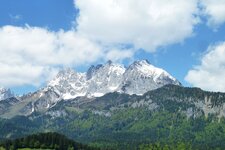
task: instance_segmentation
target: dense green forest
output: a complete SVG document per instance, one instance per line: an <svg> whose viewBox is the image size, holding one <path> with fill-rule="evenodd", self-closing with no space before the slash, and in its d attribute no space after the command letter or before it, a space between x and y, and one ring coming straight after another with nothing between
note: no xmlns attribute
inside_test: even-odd
<svg viewBox="0 0 225 150"><path fill-rule="evenodd" d="M43 150L112 150L121 149L121 146L119 149L115 144L117 143L112 143L110 147L110 142L106 145L102 144L102 145L95 143L97 144L91 144L96 146L90 146L79 143L67 138L67 137L61 134L51 132L47 133L42 133L30 135L25 137L12 140L5 140L1 142L0 143L0 150L38 150L36 149ZM224 146L223 142L225 141L220 141L221 143L220 147L216 147L208 146L203 143L197 146L190 142L182 142L178 141L168 141L152 143L144 143L137 145L139 146L132 149L143 150L180 150L205 149L205 150L210 149L223 150ZM122 149L126 150L124 149L130 149L128 145Z"/></svg>
<svg viewBox="0 0 225 150"><path fill-rule="evenodd" d="M64 150L97 150L97 148L91 147L74 141L61 134L48 132L50 133L42 133L30 135L25 137L12 140L7 140L0 143L0 149L2 150L6 149L7 150L28 149L45 149Z"/></svg>
<svg viewBox="0 0 225 150"><path fill-rule="evenodd" d="M26 130L22 124L10 124L8 123L1 126L1 129L6 128L16 135L19 136L35 132L45 131L45 127L48 127L48 130L56 131L66 135L82 143L87 143L92 146L108 149L138 149L159 148L180 149L180 147L187 149L197 149L201 150L210 149L225 149L225 123L224 119L219 120L212 116L205 118L204 116L197 118L188 118L183 115L166 111L151 113L145 110L139 111L132 109L126 109L126 111L119 111L110 118L94 115L90 112L83 113L75 120L67 120L63 118L54 122L54 125L46 119L44 124L38 128L33 128L33 126L26 126ZM62 122L61 126L56 122ZM1 134L6 131L0 130ZM3 127L3 126L9 124L10 125Z"/></svg>

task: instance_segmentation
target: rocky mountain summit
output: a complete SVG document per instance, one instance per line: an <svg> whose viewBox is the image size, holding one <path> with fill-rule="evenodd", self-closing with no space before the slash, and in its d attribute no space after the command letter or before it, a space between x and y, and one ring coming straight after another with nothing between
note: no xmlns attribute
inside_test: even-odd
<svg viewBox="0 0 225 150"><path fill-rule="evenodd" d="M21 97L16 97L17 100L12 100L19 103L15 106L10 104L11 108L4 108L9 104L4 102L1 105L4 112L4 117L10 117L16 114L28 115L36 111L46 111L55 106L59 102L63 100L67 100L74 99L80 97L86 97L89 101L97 97L101 97L108 93L119 92L117 93L132 95L142 95L147 92L161 87L165 85L171 84L181 86L180 82L163 69L155 67L146 60L139 60L141 61L136 61L127 67L120 64L113 63L112 61L109 61L103 65L91 66L85 73L77 72L69 68L59 71L55 78L48 82L45 87L33 93L30 93ZM0 115L2 114L0 110Z"/></svg>
<svg viewBox="0 0 225 150"><path fill-rule="evenodd" d="M57 93L64 99L70 99L75 98L81 96L95 97L99 97L111 92L115 92L124 93L132 95L133 94L142 95L148 91L153 90L168 84L181 85L178 80L177 80L164 70L156 67L151 64L146 60L142 60L140 61L136 61L127 68L120 64L115 64L110 61L103 65L91 66L87 72L83 73L75 72L74 70L68 69L60 71L56 77L47 84L47 89L53 89Z"/></svg>
<svg viewBox="0 0 225 150"><path fill-rule="evenodd" d="M1 87L0 90L0 101L14 96L14 95L11 91L10 89L4 88Z"/></svg>

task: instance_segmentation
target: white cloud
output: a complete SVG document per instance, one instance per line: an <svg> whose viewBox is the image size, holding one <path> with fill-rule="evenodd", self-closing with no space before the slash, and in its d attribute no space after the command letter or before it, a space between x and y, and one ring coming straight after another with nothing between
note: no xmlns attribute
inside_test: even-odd
<svg viewBox="0 0 225 150"><path fill-rule="evenodd" d="M90 64L97 61L104 61L110 59L114 61L121 61L125 59L132 59L138 49L142 49L148 52L155 52L157 48L180 42L193 35L193 29L200 21L199 17L203 14L209 17L209 24L218 26L224 22L224 0L220 0L215 2L207 0L139 0L75 0L75 5L79 10L79 15L76 19L77 27L66 32L62 30L54 32L44 28L27 26L23 27L9 26L0 27L0 86L18 86L26 84L36 85L40 84L46 80L46 78L56 73L56 70L62 66L77 66ZM22 19L19 15L11 16L12 19ZM199 10L199 1L200 1L204 9Z"/></svg>
<svg viewBox="0 0 225 150"><path fill-rule="evenodd" d="M209 26L214 28L215 29L216 29L222 24L225 22L225 0L201 0L201 3L203 7L203 14L207 16L208 18L208 23L207 23Z"/></svg>
<svg viewBox="0 0 225 150"><path fill-rule="evenodd" d="M112 60L114 62L120 62L124 60L125 59L129 59L133 58L134 52L134 50L132 49L128 49L124 50L120 49L113 49L111 50L110 50L106 53L105 60Z"/></svg>
<svg viewBox="0 0 225 150"><path fill-rule="evenodd" d="M221 91L225 92L225 46L225 42L212 46L209 47L207 53L203 56L201 60L201 64L188 72L187 77L186 75L185 80L195 86L200 87L203 89L213 91Z"/></svg>
<svg viewBox="0 0 225 150"><path fill-rule="evenodd" d="M38 86L48 79L54 76L55 75L57 70L53 68L45 67L47 66L33 65L29 64L25 62L24 63L23 65L18 65L16 64L12 65L8 64L4 64L0 63L0 84L9 87L16 86L31 85Z"/></svg>
<svg viewBox="0 0 225 150"><path fill-rule="evenodd" d="M1 54L0 58L1 62L13 64L23 64L25 60L34 64L45 65L59 65L63 64L64 65L78 65L95 61L99 56L101 52L100 47L96 44L85 38L83 38L75 33L76 32L71 31L63 32L65 31L53 32L47 30L47 29L35 27L23 27L5 26L2 28L0 28L0 46ZM8 57L11 57L11 61L8 61Z"/></svg>
<svg viewBox="0 0 225 150"><path fill-rule="evenodd" d="M200 21L197 15L199 10L197 0L170 0L172 1L164 0L94 0L75 0L75 5L79 10L79 16L77 19L77 29L78 33L86 36L94 40L101 42L105 44L113 45L122 44L129 44L134 45L135 49L143 48L144 49L151 52L156 50L156 48L170 44L181 42L188 37L192 36L194 26Z"/></svg>
<svg viewBox="0 0 225 150"><path fill-rule="evenodd" d="M94 62L100 59L103 59L106 54L108 55L108 51L105 51L102 47L95 43L79 35L75 32L71 30L66 32L65 31L53 32L47 30L47 29L35 27L25 27L5 26L0 29L0 86L19 86L27 84L35 85L36 86L42 84L46 79L48 77L55 73L59 66L73 66L82 65Z"/></svg>
<svg viewBox="0 0 225 150"><path fill-rule="evenodd" d="M66 32L62 30L57 32L53 32L43 28L26 26L26 27L5 26L0 28L0 85L9 87L10 86L35 85L36 86L40 85L48 79L54 75L60 66L73 66L86 65L100 60L111 59L115 61L119 61L125 59L123 58L132 57L132 52L127 50L123 50L121 54L119 49L114 49L108 48L106 49L97 43L91 41L85 38L78 34L74 30L66 31Z"/></svg>

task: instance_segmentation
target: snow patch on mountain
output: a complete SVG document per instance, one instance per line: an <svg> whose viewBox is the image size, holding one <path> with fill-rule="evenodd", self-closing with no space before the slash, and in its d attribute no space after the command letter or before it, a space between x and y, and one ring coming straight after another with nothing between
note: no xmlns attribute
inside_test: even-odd
<svg viewBox="0 0 225 150"><path fill-rule="evenodd" d="M126 71L123 76L123 82L120 87L120 90L122 90L122 92L132 95L132 94L143 95L145 92L156 89L163 86L167 84L170 84L181 85L178 80L177 80L164 70L160 68L158 68L149 63L147 60L143 60L139 61L136 61L127 68Z"/></svg>
<svg viewBox="0 0 225 150"><path fill-rule="evenodd" d="M14 95L11 91L10 89L4 88L1 87L0 90L0 101L14 96Z"/></svg>
<svg viewBox="0 0 225 150"><path fill-rule="evenodd" d="M115 92L115 91L123 93L132 94L136 94L141 95L148 91L161 87L164 85L169 84L181 85L177 80L164 70L156 67L151 64L146 60L142 60L140 61L136 61L128 67L126 68L122 65L113 63L110 61L103 65L102 64L95 66L90 67L87 72L83 73L77 72L71 69L67 69L60 71L56 77L47 84L46 90L52 89L64 99L70 99L82 96L93 97L99 97L111 92Z"/></svg>

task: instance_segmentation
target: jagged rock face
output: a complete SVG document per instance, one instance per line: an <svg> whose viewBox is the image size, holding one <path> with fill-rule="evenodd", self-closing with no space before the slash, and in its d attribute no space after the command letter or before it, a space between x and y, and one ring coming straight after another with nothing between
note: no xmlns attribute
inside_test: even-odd
<svg viewBox="0 0 225 150"><path fill-rule="evenodd" d="M34 112L36 111L43 112L47 110L53 106L59 101L61 100L60 96L52 89L48 89L47 91L43 91L41 90L31 94L28 96L23 97L20 99L22 99L21 103L23 103L23 105L20 110L19 113L19 114L24 115L29 115Z"/></svg>
<svg viewBox="0 0 225 150"><path fill-rule="evenodd" d="M20 97L21 102L18 103L16 107L17 112L13 112L12 114L30 115L34 112L44 112L55 105L59 102L63 100L73 99L79 97L85 97L90 100L95 97L100 97L108 93L116 92L123 93L131 95L134 94L138 95L142 95L148 91L153 90L168 84L180 85L180 83L168 73L162 69L155 67L145 60L137 61L132 64L127 68L119 64L115 64L110 61L103 65L91 66L86 73L82 73L76 72L71 69L66 69L59 72L55 78L48 83L46 87L26 96ZM6 116L10 116L10 113L5 115ZM84 101L78 100L82 103Z"/></svg>
<svg viewBox="0 0 225 150"><path fill-rule="evenodd" d="M144 61L137 61L130 65L127 69L123 76L123 82L120 87L121 90L125 93L130 94L134 94L141 95L147 92L148 91L153 90L168 84L181 85L178 80L177 80L164 70L153 66L146 60L142 60Z"/></svg>
<svg viewBox="0 0 225 150"><path fill-rule="evenodd" d="M87 80L88 86L87 95L90 96L99 97L97 96L102 96L107 93L111 92L118 91L119 86L121 83L123 79L123 75L125 71L125 69L122 65L114 64L110 63L112 62L106 62L108 63L95 70L93 74L91 79Z"/></svg>
<svg viewBox="0 0 225 150"><path fill-rule="evenodd" d="M130 94L136 94L141 95L148 91L161 87L166 84L170 84L181 85L178 81L168 73L162 69L153 66L146 60L140 60L142 61L137 61L132 64L127 68L122 65L113 63L109 61L104 65L91 66L86 73L78 73L70 69L67 69L59 72L57 76L51 81L49 83L46 89L53 89L57 93L64 99L70 99L75 98L81 96L96 97L103 96L104 94L117 91L118 92Z"/></svg>
<svg viewBox="0 0 225 150"><path fill-rule="evenodd" d="M51 81L49 83L46 90L51 89L52 89L57 93L63 97L64 99L68 99L74 97L74 98L80 96L85 96L87 92L87 89L86 74L82 73L78 73L74 71L71 69L65 69L67 70L60 71L56 77Z"/></svg>
<svg viewBox="0 0 225 150"><path fill-rule="evenodd" d="M14 96L14 95L11 91L10 89L2 88L0 88L0 101Z"/></svg>
<svg viewBox="0 0 225 150"><path fill-rule="evenodd" d="M62 117L64 115L67 107L71 107L79 111L90 110L94 114L107 117L110 117L119 110L125 110L129 108L152 111L152 112L163 111L167 111L171 113L180 113L187 116L187 118L194 117L192 118L197 118L201 116L205 116L206 118L213 115L219 119L225 117L225 93L216 93L203 91L197 88L186 88L181 86L171 85L167 85L162 87L155 90L150 91L141 96L124 94L115 92L107 94L101 97L96 97L91 99L86 97L82 97L65 101L62 101L47 111L47 115L49 115L54 118L61 112ZM60 115L57 116L60 117Z"/></svg>
<svg viewBox="0 0 225 150"><path fill-rule="evenodd" d="M0 101L0 115L1 115L7 112L9 107L10 107L17 104L19 101L19 100L14 97L9 97L11 98L8 98L4 100Z"/></svg>

